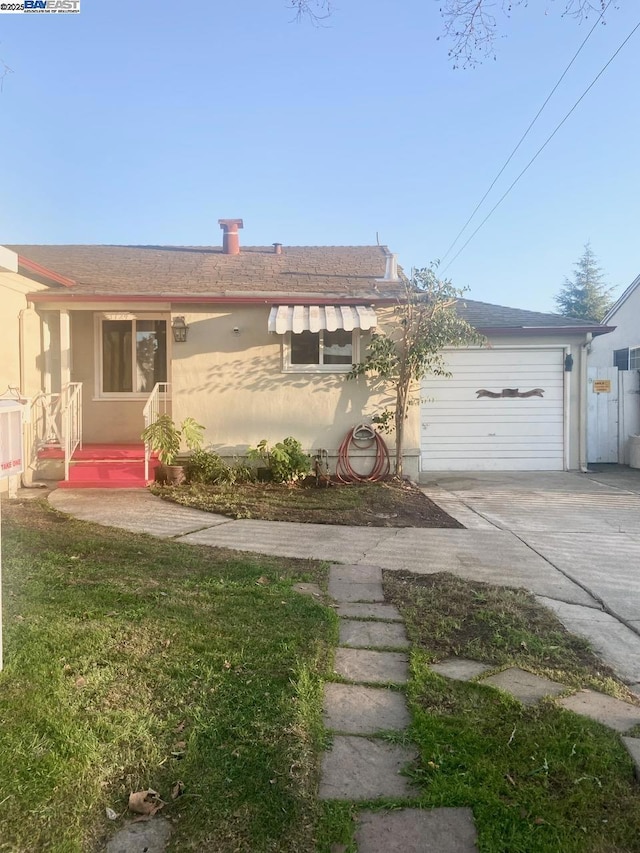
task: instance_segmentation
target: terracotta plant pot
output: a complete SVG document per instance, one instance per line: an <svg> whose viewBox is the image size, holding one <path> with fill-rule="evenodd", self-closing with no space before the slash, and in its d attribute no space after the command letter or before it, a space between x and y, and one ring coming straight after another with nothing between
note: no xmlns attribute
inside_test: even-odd
<svg viewBox="0 0 640 853"><path fill-rule="evenodd" d="M155 481L163 485L172 486L177 486L182 484L186 481L185 468L181 465L159 465L155 471Z"/></svg>

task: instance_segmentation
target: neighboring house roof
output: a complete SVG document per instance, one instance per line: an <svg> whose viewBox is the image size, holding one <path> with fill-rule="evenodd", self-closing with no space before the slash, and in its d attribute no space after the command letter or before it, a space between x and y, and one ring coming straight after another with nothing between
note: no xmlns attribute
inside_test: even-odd
<svg viewBox="0 0 640 853"><path fill-rule="evenodd" d="M483 332L516 332L533 334L542 332L583 331L595 334L605 334L612 329L591 321L572 318L557 314L530 311L481 302L462 298L457 307L458 313L473 326Z"/></svg>
<svg viewBox="0 0 640 853"><path fill-rule="evenodd" d="M631 295L640 285L640 274L622 294L614 304L606 315L603 320L603 324L608 322L618 311Z"/></svg>
<svg viewBox="0 0 640 853"><path fill-rule="evenodd" d="M243 247L238 255L225 254L220 247L50 245L22 245L9 247L33 261L50 267L75 280L75 284L66 294L91 295L180 297L185 296L272 296L294 297L298 295L343 299L374 300L396 296L401 285L399 281L382 281L390 251L384 246L283 247L280 255L271 247Z"/></svg>

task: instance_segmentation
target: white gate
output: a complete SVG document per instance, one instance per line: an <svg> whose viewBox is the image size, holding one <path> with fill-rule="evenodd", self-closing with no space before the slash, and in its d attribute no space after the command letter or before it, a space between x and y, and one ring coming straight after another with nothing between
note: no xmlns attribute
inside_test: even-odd
<svg viewBox="0 0 640 853"><path fill-rule="evenodd" d="M590 367L588 371L588 422L587 449L588 463L618 463L619 430L618 426L619 410L619 384L617 367Z"/></svg>

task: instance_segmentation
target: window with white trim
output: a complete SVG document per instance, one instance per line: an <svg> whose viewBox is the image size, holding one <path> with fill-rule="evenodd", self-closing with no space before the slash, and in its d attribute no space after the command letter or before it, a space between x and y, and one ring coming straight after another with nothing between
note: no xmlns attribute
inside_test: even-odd
<svg viewBox="0 0 640 853"><path fill-rule="evenodd" d="M318 332L304 331L300 333L289 332L283 337L283 370L290 372L349 372L356 361L359 340L357 331L348 331L339 329L334 331L322 330Z"/></svg>
<svg viewBox="0 0 640 853"><path fill-rule="evenodd" d="M96 390L100 396L148 396L157 382L167 382L167 320L156 316L138 316L110 314L99 317L96 337L99 347L97 382Z"/></svg>
<svg viewBox="0 0 640 853"><path fill-rule="evenodd" d="M625 348L613 351L613 365L620 370L631 370L636 369L640 370L640 345L639 347Z"/></svg>

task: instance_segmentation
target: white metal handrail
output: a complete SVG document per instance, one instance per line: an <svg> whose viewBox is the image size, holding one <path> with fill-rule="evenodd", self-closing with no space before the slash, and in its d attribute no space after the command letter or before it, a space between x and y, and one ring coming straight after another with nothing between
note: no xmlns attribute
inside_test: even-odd
<svg viewBox="0 0 640 853"><path fill-rule="evenodd" d="M144 427L145 429L157 420L161 414L166 414L168 411L169 389L169 383L165 382L157 382L154 387L143 409ZM149 443L145 441L145 481L149 481L149 466L151 455L151 448Z"/></svg>
<svg viewBox="0 0 640 853"><path fill-rule="evenodd" d="M63 450L65 479L69 477L70 461L76 449L82 446L82 383L67 383L59 393L48 394L41 392L32 397L30 411L30 442L33 454L44 447L56 447Z"/></svg>
<svg viewBox="0 0 640 853"><path fill-rule="evenodd" d="M82 383L68 383L63 389L62 394L61 419L64 448L65 481L69 479L70 461L76 449L82 446Z"/></svg>

